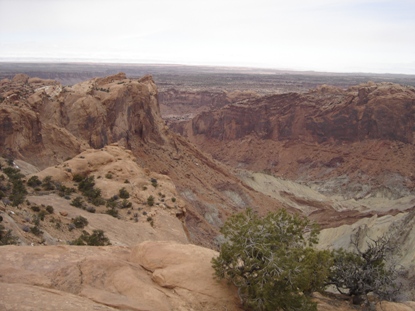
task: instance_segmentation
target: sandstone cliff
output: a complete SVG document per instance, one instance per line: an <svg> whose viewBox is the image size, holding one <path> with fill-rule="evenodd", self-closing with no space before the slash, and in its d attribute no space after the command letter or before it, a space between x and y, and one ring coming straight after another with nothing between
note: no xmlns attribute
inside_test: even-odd
<svg viewBox="0 0 415 311"><path fill-rule="evenodd" d="M196 90L192 91L188 90L180 90L172 88L167 89L159 92L159 100L161 113L163 117L168 123L186 120L193 118L196 115L200 113L217 109L229 104L248 99L257 98L257 94L251 91L231 91L231 92L215 90Z"/></svg>
<svg viewBox="0 0 415 311"><path fill-rule="evenodd" d="M414 188L412 172L415 168L412 156L414 152L415 96L415 88L388 83L368 83L344 90L335 87L323 86L303 94L292 93L262 97L258 99L233 104L217 110L201 113L191 121L174 124L171 128L185 136L215 158L233 166L259 172L264 171L275 175L311 185L326 194L340 194L347 198L354 197L358 199L368 196L378 196L398 198L412 193Z"/></svg>

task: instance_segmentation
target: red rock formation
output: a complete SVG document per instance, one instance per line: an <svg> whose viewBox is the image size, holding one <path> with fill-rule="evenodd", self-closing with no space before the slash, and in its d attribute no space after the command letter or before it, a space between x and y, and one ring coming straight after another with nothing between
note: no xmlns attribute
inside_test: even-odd
<svg viewBox="0 0 415 311"><path fill-rule="evenodd" d="M0 94L17 93L16 97L3 95L3 100L0 104L0 118L3 129L0 134L0 151L42 168L58 164L89 148L98 149L115 142L133 151L139 165L169 176L176 185L179 193L187 202L185 219L192 241L210 245L227 216L240 209L250 206L257 206L265 211L273 209L280 205L274 200L256 192L244 185L223 166L209 158L185 140L167 129L161 116L157 96L157 89L151 77L146 77L139 79L128 79L123 73L108 77L89 80L70 87L63 87L57 83L51 83L38 79L22 79L27 82L2 81Z"/></svg>
<svg viewBox="0 0 415 311"><path fill-rule="evenodd" d="M344 90L332 87L324 86L303 94L292 93L269 96L230 105L214 111L201 113L190 122L184 122L172 125L172 129L187 137L194 143L218 159L234 166L260 171L267 171L296 180L317 182L343 176L347 179L336 183L328 190L340 192L342 186L355 194L360 192L363 183L373 182L376 187L387 186L399 196L414 189L412 172L415 168L412 156L414 152L415 98L415 88L388 83L377 84L368 83ZM387 183L394 174L400 180L395 187ZM361 184L353 190L356 181Z"/></svg>
<svg viewBox="0 0 415 311"><path fill-rule="evenodd" d="M187 91L170 88L170 89L159 91L159 102L162 115L165 120L175 122L178 120L187 120L202 112L220 108L226 105L250 98L255 98L259 96L257 94L249 91L244 92L238 91L231 92L211 90L213 91L201 90Z"/></svg>

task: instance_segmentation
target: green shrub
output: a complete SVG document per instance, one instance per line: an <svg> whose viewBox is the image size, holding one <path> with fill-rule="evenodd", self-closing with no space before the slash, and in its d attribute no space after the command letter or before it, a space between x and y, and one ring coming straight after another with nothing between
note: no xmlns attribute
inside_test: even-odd
<svg viewBox="0 0 415 311"><path fill-rule="evenodd" d="M94 176L88 176L90 177L83 178L83 179L79 181L78 188L82 193L85 193L93 189L95 185Z"/></svg>
<svg viewBox="0 0 415 311"><path fill-rule="evenodd" d="M37 226L39 225L36 225L32 227L31 226L30 231L31 233L37 236L39 236L43 234L43 231Z"/></svg>
<svg viewBox="0 0 415 311"><path fill-rule="evenodd" d="M77 196L79 197L74 198L70 204L71 205L75 207L84 209L84 207L83 200L81 196Z"/></svg>
<svg viewBox="0 0 415 311"><path fill-rule="evenodd" d="M147 220L150 224L153 228L154 226L154 221L152 217L150 215L149 217L148 215Z"/></svg>
<svg viewBox="0 0 415 311"><path fill-rule="evenodd" d="M108 209L107 209L105 213L110 215L115 218L118 218L119 216L118 210L114 208L110 208Z"/></svg>
<svg viewBox="0 0 415 311"><path fill-rule="evenodd" d="M95 186L94 176L90 176L81 180L78 185L78 189L84 196L88 198L89 202L97 206L105 204L105 200L101 197L101 190L97 188L93 187Z"/></svg>
<svg viewBox="0 0 415 311"><path fill-rule="evenodd" d="M87 233L89 232L83 231L83 232L79 238L71 242L70 244L75 245L81 245L79 246L85 245L98 246L102 246L111 245L110 240L105 235L103 230L93 230L92 234Z"/></svg>
<svg viewBox="0 0 415 311"><path fill-rule="evenodd" d="M44 219L47 213L45 210L42 210L40 211L38 216L41 221L44 221Z"/></svg>
<svg viewBox="0 0 415 311"><path fill-rule="evenodd" d="M27 191L21 179L14 179L12 183L13 186L11 195L9 195L9 198L11 202L12 206L17 206L21 204L25 201L25 196L26 198Z"/></svg>
<svg viewBox="0 0 415 311"><path fill-rule="evenodd" d="M78 216L73 219L72 218L72 223L74 224L76 228L83 228L88 225L88 221L85 217L79 216Z"/></svg>
<svg viewBox="0 0 415 311"><path fill-rule="evenodd" d="M156 188L158 186L158 182L157 179L153 178L151 178L150 181L153 187Z"/></svg>
<svg viewBox="0 0 415 311"><path fill-rule="evenodd" d="M40 207L36 205L34 205L30 207L32 210L32 211L37 212L41 211L40 210Z"/></svg>
<svg viewBox="0 0 415 311"><path fill-rule="evenodd" d="M46 205L46 210L49 214L53 214L54 213L54 209L53 206L49 205L47 207Z"/></svg>
<svg viewBox="0 0 415 311"><path fill-rule="evenodd" d="M55 189L55 186L52 180L52 178L51 176L47 176L43 179L42 184L42 188L47 191L50 191Z"/></svg>
<svg viewBox="0 0 415 311"><path fill-rule="evenodd" d="M366 247L362 250L358 243L364 238L363 233L360 229L356 234L352 235L351 239L351 243L354 248L353 252L341 249L333 252L334 258L334 262L329 279L331 284L335 286L340 293L348 295L353 298L353 303L357 304L368 303L369 300L367 296L370 293L381 300L395 300L402 286L397 280L403 277L404 271L396 263L395 253L399 253L399 245L398 240L400 236L397 232L389 234L385 234L376 239L371 239L366 243Z"/></svg>
<svg viewBox="0 0 415 311"><path fill-rule="evenodd" d="M121 202L120 207L122 209L128 208L132 206L132 203L125 199Z"/></svg>
<svg viewBox="0 0 415 311"><path fill-rule="evenodd" d="M32 176L32 178L31 176L27 182L27 185L33 188L35 188L41 185L43 183L39 180L38 176Z"/></svg>
<svg viewBox="0 0 415 311"><path fill-rule="evenodd" d="M106 207L109 208L116 208L118 204L117 199L118 201L118 197L114 198L114 197L111 198L106 201Z"/></svg>
<svg viewBox="0 0 415 311"><path fill-rule="evenodd" d="M8 176L10 180L17 180L23 178L24 176L25 175L21 174L19 169L12 167L7 167L3 169L3 172Z"/></svg>
<svg viewBox="0 0 415 311"><path fill-rule="evenodd" d="M62 197L70 196L72 193L76 192L75 188L69 187L63 186L65 185L58 184L56 187L56 188L58 191L58 195Z"/></svg>
<svg viewBox="0 0 415 311"><path fill-rule="evenodd" d="M226 279L238 287L238 292L245 307L252 310L270 311L279 310L317 310L315 303L311 301L309 294L314 291L322 290L331 266L330 252L313 250L312 246L317 242L318 229L306 219L289 213L282 209L263 218L256 215L252 210L248 209L245 213L237 214L230 217L221 230L225 240L220 247L220 253L218 257L212 259L212 264L217 277Z"/></svg>
<svg viewBox="0 0 415 311"><path fill-rule="evenodd" d="M108 173L104 176L108 179L112 179L113 175L110 173Z"/></svg>
<svg viewBox="0 0 415 311"><path fill-rule="evenodd" d="M119 197L124 199L128 199L130 196L129 192L124 188L126 187L124 187L120 189L119 192Z"/></svg>
<svg viewBox="0 0 415 311"><path fill-rule="evenodd" d="M83 181L85 177L83 175L79 174L75 174L74 176L73 174L73 181L78 183L82 181L82 179Z"/></svg>
<svg viewBox="0 0 415 311"><path fill-rule="evenodd" d="M2 225L0 225L0 245L17 245L18 243L18 238L12 235L12 231L10 230L5 230L5 227Z"/></svg>
<svg viewBox="0 0 415 311"><path fill-rule="evenodd" d="M154 201L155 199L151 194L147 199L147 205L152 206L154 205Z"/></svg>

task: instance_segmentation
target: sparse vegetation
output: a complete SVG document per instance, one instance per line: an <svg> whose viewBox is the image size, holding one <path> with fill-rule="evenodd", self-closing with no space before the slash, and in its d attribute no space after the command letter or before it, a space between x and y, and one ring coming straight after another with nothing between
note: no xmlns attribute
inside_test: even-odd
<svg viewBox="0 0 415 311"><path fill-rule="evenodd" d="M71 195L72 193L76 192L75 188L70 187L66 187L66 186L60 184L56 184L56 188L58 191L58 195L62 197L66 197Z"/></svg>
<svg viewBox="0 0 415 311"><path fill-rule="evenodd" d="M153 187L156 188L157 188L158 184L158 183L157 179L153 178L150 179L152 180L150 180Z"/></svg>
<svg viewBox="0 0 415 311"><path fill-rule="evenodd" d="M72 218L72 223L74 224L76 228L83 228L88 225L88 221L85 217L81 216L78 216L73 219Z"/></svg>
<svg viewBox="0 0 415 311"><path fill-rule="evenodd" d="M89 234L87 231L83 231L80 237L72 242L69 244L81 246L85 245L96 246L102 246L111 245L110 240L105 235L103 230L93 230L93 234Z"/></svg>
<svg viewBox="0 0 415 311"><path fill-rule="evenodd" d="M35 175L35 176L30 177L28 181L27 180L27 185L33 188L35 188L41 185L43 183L39 180L38 176Z"/></svg>
<svg viewBox="0 0 415 311"><path fill-rule="evenodd" d="M130 196L129 192L124 188L126 187L122 187L119 191L119 197L124 199L128 199Z"/></svg>
<svg viewBox="0 0 415 311"><path fill-rule="evenodd" d="M18 238L12 235L12 231L10 230L6 230L4 226L2 225L0 225L0 246L3 245L17 245L18 243Z"/></svg>
<svg viewBox="0 0 415 311"><path fill-rule="evenodd" d="M95 185L94 176L90 176L81 180L78 185L78 189L84 196L88 198L88 201L97 206L105 204L105 200L101 197L101 190L97 188L95 188Z"/></svg>
<svg viewBox="0 0 415 311"><path fill-rule="evenodd" d="M30 231L31 233L37 236L39 236L43 234L43 231L38 227L40 226L36 225L32 227L31 226Z"/></svg>
<svg viewBox="0 0 415 311"><path fill-rule="evenodd" d="M7 167L3 168L3 172L7 175L11 183L12 187L11 193L9 193L8 197L12 206L17 206L21 204L25 201L25 196L26 198L27 191L24 184L22 179L25 175L21 174L19 169L12 167ZM1 191L5 191L9 192L11 186L5 186L1 185Z"/></svg>
<svg viewBox="0 0 415 311"><path fill-rule="evenodd" d="M55 186L52 180L52 177L50 176L46 176L43 180L41 185L44 190L49 191L54 190L55 188Z"/></svg>
<svg viewBox="0 0 415 311"><path fill-rule="evenodd" d="M10 180L18 180L24 177L24 175L20 173L20 170L16 168L12 167L5 167L7 168L3 168L3 172L8 176Z"/></svg>
<svg viewBox="0 0 415 311"><path fill-rule="evenodd" d="M115 218L119 218L119 213L117 209L115 208L108 208L105 213L110 215Z"/></svg>
<svg viewBox="0 0 415 311"><path fill-rule="evenodd" d="M25 201L25 196L26 198L27 191L21 179L16 179L18 180L13 180L12 184L13 184L12 192L9 198L11 201L12 206L17 206L21 204Z"/></svg>
<svg viewBox="0 0 415 311"><path fill-rule="evenodd" d="M121 202L120 207L122 209L128 208L132 206L132 203L125 199Z"/></svg>
<svg viewBox="0 0 415 311"><path fill-rule="evenodd" d="M376 239L369 239L364 250L359 247L359 242L363 236L362 230L360 230L352 236L351 243L354 247L354 252L346 251L341 249L334 252L334 263L330 277L330 284L334 285L340 293L351 296L355 304L370 304L367 295L371 293L375 294L380 300L394 300L401 289L402 284L397 281L399 276L404 272L395 262L393 256L399 248L399 244L396 240L396 234L390 233L385 234Z"/></svg>
<svg viewBox="0 0 415 311"><path fill-rule="evenodd" d="M150 195L147 199L147 205L149 206L153 206L155 202L155 200L154 196Z"/></svg>
<svg viewBox="0 0 415 311"><path fill-rule="evenodd" d="M44 210L41 210L38 215L39 219L42 221L44 221L45 217L47 214L48 213Z"/></svg>
<svg viewBox="0 0 415 311"><path fill-rule="evenodd" d="M150 224L153 228L154 226L154 221L152 217L150 215L149 217L148 215L147 220Z"/></svg>
<svg viewBox="0 0 415 311"><path fill-rule="evenodd" d="M78 183L82 181L85 177L80 174L76 174L74 175L73 176L73 181Z"/></svg>
<svg viewBox="0 0 415 311"><path fill-rule="evenodd" d="M75 207L84 209L84 207L83 200L81 196L76 196L78 197L74 198L70 204L71 205Z"/></svg>
<svg viewBox="0 0 415 311"><path fill-rule="evenodd" d="M40 210L40 207L36 205L33 205L30 207L32 211L37 212L41 211Z"/></svg>

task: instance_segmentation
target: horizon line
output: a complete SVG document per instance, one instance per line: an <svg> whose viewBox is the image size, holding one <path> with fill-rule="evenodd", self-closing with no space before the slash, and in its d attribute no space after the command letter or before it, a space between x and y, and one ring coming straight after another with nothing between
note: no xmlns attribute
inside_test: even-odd
<svg viewBox="0 0 415 311"><path fill-rule="evenodd" d="M32 57L17 58L9 57L0 57L0 63L27 63L40 64L44 63L57 64L69 63L78 64L115 65L138 65L161 66L171 66L194 67L222 68L227 69L245 69L271 71L291 72L325 74L363 75L367 74L374 75L396 75L415 76L415 73L405 73L401 72L397 73L391 72L352 71L335 71L308 69L280 68L269 65L252 65L230 64L193 63L185 63L170 61L171 62L155 60L144 60L108 59L73 58L54 58Z"/></svg>

